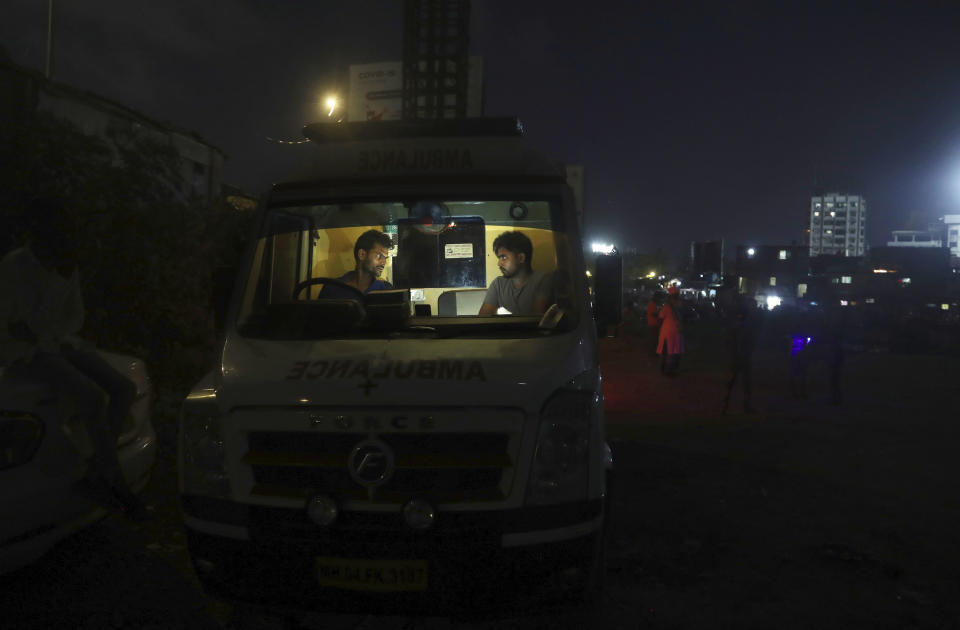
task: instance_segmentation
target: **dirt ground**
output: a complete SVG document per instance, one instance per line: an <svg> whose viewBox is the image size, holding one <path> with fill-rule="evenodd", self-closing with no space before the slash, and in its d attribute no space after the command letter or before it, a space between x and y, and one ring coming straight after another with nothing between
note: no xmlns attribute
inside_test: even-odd
<svg viewBox="0 0 960 630"><path fill-rule="evenodd" d="M439 618L322 615L303 619L306 628L852 628L960 628L960 460L955 454L960 436L957 378L960 358L856 352L848 356L844 369L844 402L829 406L822 366L812 366L808 400L795 400L789 395L786 348L770 339L758 351L754 371L756 413L743 414L737 397L729 415L720 414L725 375L718 330L705 323L691 326L680 376L662 377L641 336L626 335L601 341L609 438L614 454L612 530L606 597L599 613L562 609L474 624ZM163 449L153 481L144 494L158 518L152 524L131 524L114 515L55 547L41 562L0 579L0 628L219 628L241 620L226 604L204 597L193 575L179 524L173 470L174 429L170 408L159 405L156 416Z"/></svg>
<svg viewBox="0 0 960 630"><path fill-rule="evenodd" d="M825 365L812 365L807 400L796 400L790 395L787 344L768 337L757 353L754 371L755 413L721 415L726 379L716 331L706 325L689 336L683 371L677 378L662 377L640 338L604 339L602 350L608 406L608 437L614 450L616 477L608 627L695 628L960 628L960 507L956 499L960 485L958 382L960 362L956 357L913 356L874 352L848 353L843 370L843 404L829 405ZM614 613L618 608L633 615L632 619ZM735 393L733 410L741 410Z"/></svg>

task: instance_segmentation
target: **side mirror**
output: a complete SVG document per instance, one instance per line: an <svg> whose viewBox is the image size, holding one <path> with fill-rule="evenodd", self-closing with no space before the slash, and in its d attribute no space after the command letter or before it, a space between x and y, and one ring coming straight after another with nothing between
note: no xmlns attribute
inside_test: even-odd
<svg viewBox="0 0 960 630"><path fill-rule="evenodd" d="M238 269L234 267L219 267L214 271L213 286L213 300L215 323L217 330L222 330L224 327L232 293Z"/></svg>
<svg viewBox="0 0 960 630"><path fill-rule="evenodd" d="M615 326L620 323L622 312L622 259L619 253L615 253L597 256L596 260L594 282L595 304L595 316L600 332L604 337L608 326Z"/></svg>

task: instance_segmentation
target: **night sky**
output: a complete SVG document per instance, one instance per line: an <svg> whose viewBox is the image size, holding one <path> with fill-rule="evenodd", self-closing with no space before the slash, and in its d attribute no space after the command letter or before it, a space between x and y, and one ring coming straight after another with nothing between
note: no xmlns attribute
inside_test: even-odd
<svg viewBox="0 0 960 630"><path fill-rule="evenodd" d="M868 241L881 246L891 231L946 212L960 212L960 5L947 1L919 8L919 3L767 6L781 3L709 3L686 9L671 1L645 6L635 2L514 2L473 0L471 52L485 57L487 115L517 115L524 123L531 141L554 158L585 166L587 237L615 239L619 247L682 254L690 240L726 238L728 243L786 244L802 238L803 222L814 187L862 194L868 202ZM258 193L285 174L307 147L271 143L266 138L299 139L302 124L319 118L318 99L333 89L345 94L348 64L402 59L402 2L255 2L251 0L163 0L59 2L56 28L54 79L101 94L158 119L195 131L229 155L224 181ZM0 43L14 62L43 70L47 2L6 0L0 27Z"/></svg>

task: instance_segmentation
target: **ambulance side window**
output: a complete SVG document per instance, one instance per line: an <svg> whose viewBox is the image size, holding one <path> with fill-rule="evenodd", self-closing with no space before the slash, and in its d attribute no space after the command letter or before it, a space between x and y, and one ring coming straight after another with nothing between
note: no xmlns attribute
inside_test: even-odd
<svg viewBox="0 0 960 630"><path fill-rule="evenodd" d="M294 286L306 276L311 255L311 248L307 246L309 241L305 238L310 232L311 220L307 216L278 212L271 215L269 229L272 234L271 241L270 288L271 302L285 302L291 299Z"/></svg>

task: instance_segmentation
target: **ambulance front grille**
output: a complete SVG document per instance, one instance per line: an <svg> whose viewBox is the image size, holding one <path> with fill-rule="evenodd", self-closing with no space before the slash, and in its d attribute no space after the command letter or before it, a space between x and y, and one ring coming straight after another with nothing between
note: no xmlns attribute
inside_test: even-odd
<svg viewBox="0 0 960 630"><path fill-rule="evenodd" d="M366 433L248 432L248 450L241 461L252 469L252 495L303 498L319 494L328 494L340 500L363 501L379 503L401 503L415 496L439 503L493 501L504 500L513 481L514 463L510 453L510 435L505 433L385 433L377 436L393 453L395 470L386 482L374 488L368 488L355 481L348 470L348 459L354 447L371 436Z"/></svg>

